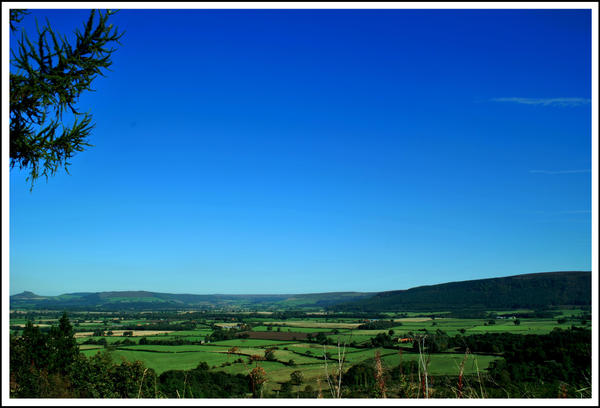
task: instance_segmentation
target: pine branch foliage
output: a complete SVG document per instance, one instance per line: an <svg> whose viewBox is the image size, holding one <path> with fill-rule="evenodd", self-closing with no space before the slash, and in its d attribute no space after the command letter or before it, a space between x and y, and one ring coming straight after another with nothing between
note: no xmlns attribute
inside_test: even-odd
<svg viewBox="0 0 600 408"><path fill-rule="evenodd" d="M94 126L90 112L81 113L75 105L83 91L93 91L91 84L98 75L103 76L112 63L111 56L122 35L107 19L116 12L108 10L104 13L93 9L82 30L76 30L74 44L52 29L48 21L42 29L38 26L37 41L32 41L25 32L21 31L17 47L11 51L10 96L10 150L11 168L16 166L30 171L28 178L32 186L40 176L54 175L59 168L64 167L68 174L69 160L77 153L91 146L88 139ZM17 25L28 12L24 10L10 10L10 27L13 34L18 33ZM74 118L69 126L63 119L65 113Z"/></svg>

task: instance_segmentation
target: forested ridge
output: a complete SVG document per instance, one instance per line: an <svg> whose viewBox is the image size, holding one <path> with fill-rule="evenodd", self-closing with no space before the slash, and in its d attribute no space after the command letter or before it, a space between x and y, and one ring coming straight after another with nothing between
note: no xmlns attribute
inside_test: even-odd
<svg viewBox="0 0 600 408"><path fill-rule="evenodd" d="M404 290L381 292L369 298L334 305L330 309L340 311L393 311L397 310L412 311L456 310L494 310L528 308L535 309L563 305L591 305L591 272L573 271L575 272L553 272L529 274L506 277L456 282L420 287Z"/></svg>

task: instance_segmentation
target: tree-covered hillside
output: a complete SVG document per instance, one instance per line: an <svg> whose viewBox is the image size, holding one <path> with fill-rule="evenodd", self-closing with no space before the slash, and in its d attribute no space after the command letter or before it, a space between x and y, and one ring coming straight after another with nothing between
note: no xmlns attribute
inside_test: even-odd
<svg viewBox="0 0 600 408"><path fill-rule="evenodd" d="M560 305L591 305L591 272L575 272L554 272L527 274L507 277L465 281L418 287L406 290L382 292L372 297L352 302L347 302L332 306L331 309L341 311L428 311L468 309L481 310L531 308L543 308Z"/></svg>

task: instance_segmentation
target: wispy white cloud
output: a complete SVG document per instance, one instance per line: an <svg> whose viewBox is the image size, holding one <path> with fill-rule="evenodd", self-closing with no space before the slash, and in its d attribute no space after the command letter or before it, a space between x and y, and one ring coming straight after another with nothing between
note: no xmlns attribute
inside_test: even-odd
<svg viewBox="0 0 600 408"><path fill-rule="evenodd" d="M490 100L497 102L509 102L521 104L531 105L554 106L578 106L588 104L590 103L590 99L586 98L570 97L544 98L535 98L513 97L505 97L501 98L494 98Z"/></svg>
<svg viewBox="0 0 600 408"><path fill-rule="evenodd" d="M565 174L589 173L592 170L588 169L575 169L571 170L530 170L529 173L540 174L554 175Z"/></svg>

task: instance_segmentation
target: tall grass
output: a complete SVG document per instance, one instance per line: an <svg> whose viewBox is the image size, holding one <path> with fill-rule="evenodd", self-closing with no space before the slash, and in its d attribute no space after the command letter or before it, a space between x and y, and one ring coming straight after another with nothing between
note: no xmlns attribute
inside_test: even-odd
<svg viewBox="0 0 600 408"><path fill-rule="evenodd" d="M381 355L379 350L375 350L375 365L376 369L375 373L376 377L376 383L378 387L379 394L382 398L386 398L386 386L384 373L383 368L381 361Z"/></svg>
<svg viewBox="0 0 600 408"><path fill-rule="evenodd" d="M424 398L429 398L430 396L429 382L428 369L431 359L430 354L426 350L425 346L425 342L427 335L415 338L415 340L418 346L419 356L418 373L419 377L419 381L421 385L420 390ZM417 394L417 399L419 396Z"/></svg>
<svg viewBox="0 0 600 408"><path fill-rule="evenodd" d="M345 339L342 346L338 335L337 344L337 366L334 367L330 376L328 369L326 349L325 345L323 345L323 354L325 365L325 377L327 381L332 398L341 398L342 394L342 379L344 371L344 367L346 351L346 347L348 339Z"/></svg>

